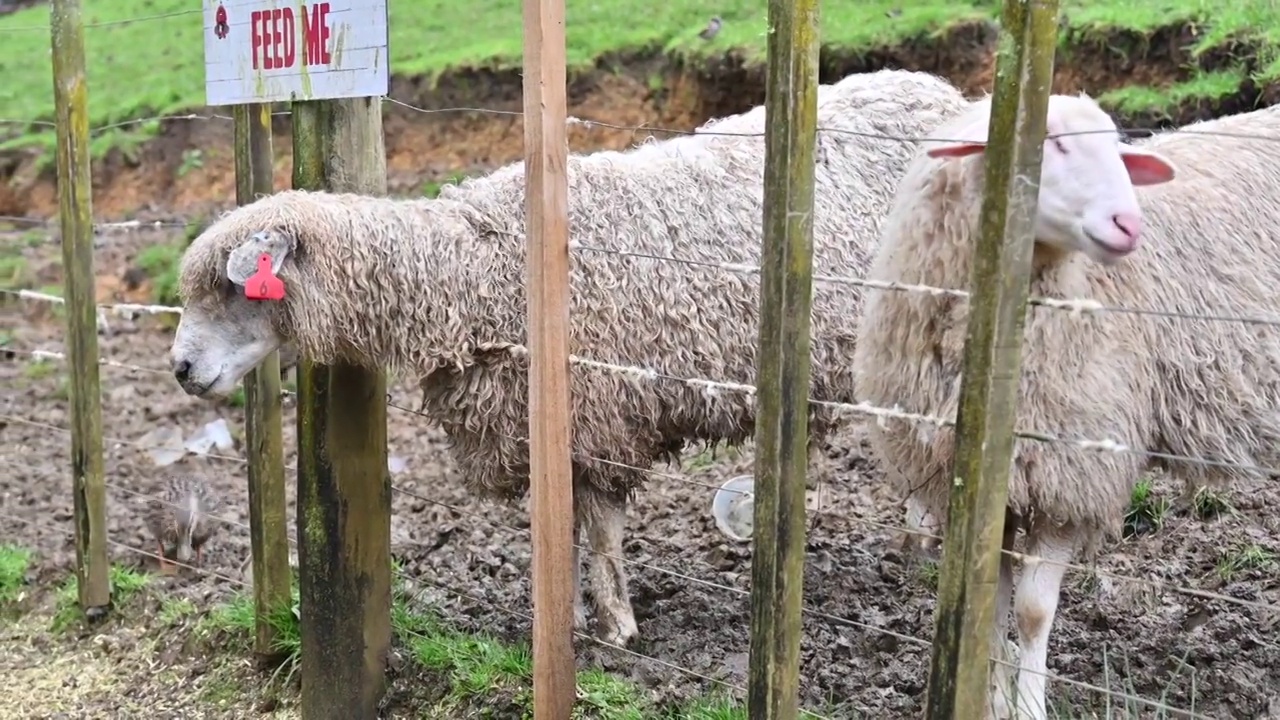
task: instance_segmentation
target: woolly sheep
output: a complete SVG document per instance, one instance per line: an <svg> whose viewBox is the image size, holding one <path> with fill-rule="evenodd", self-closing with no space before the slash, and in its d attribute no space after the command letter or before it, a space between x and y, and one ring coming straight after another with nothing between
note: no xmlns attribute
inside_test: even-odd
<svg viewBox="0 0 1280 720"><path fill-rule="evenodd" d="M450 436L453 455L471 487L491 496L515 499L528 489L527 360L512 348L526 339L524 165L519 162L444 190L436 200L392 200L341 194L283 192L227 213L196 239L183 256L180 285L185 308L170 352L175 374L186 393L198 396L226 394L272 347L294 340L302 357L410 372L420 378L425 410ZM710 123L697 135L641 145L628 151L571 156L568 165L571 239L584 245L713 263L759 264L761 237L764 108ZM637 633L622 564L626 504L645 474L655 461L674 458L686 442L741 444L753 434L754 398L738 392L708 393L704 387L575 367L573 378L575 524L594 551L589 574L599 637L622 646ZM580 251L572 264L571 353L593 360L649 368L669 376L750 383L754 377L759 275ZM960 92L938 77L913 71L855 75L819 90L818 125L852 131L820 133L816 157L815 272L865 268L896 177L912 154L910 145L861 135L917 136L968 106ZM853 320L861 294L854 287L815 293L812 314L813 395L833 401L852 401ZM288 292L280 303L248 302L240 289L262 250L269 251ZM814 410L813 437L823 437L833 421L829 412ZM585 625L579 593L574 622Z"/></svg>
<svg viewBox="0 0 1280 720"><path fill-rule="evenodd" d="M1011 468L1004 547L1011 550L1017 528L1025 530L1028 553L1049 562L1025 564L1014 595L1012 559L1002 555L995 652L1003 654L1011 596L1018 632L1017 713L1044 718L1047 645L1066 563L1081 549L1092 555L1100 541L1114 538L1141 470L1155 463L1149 452L1276 468L1280 455L1280 332L1270 326L1113 313L1075 315L1053 308L1032 307L1026 323L1016 427L1070 439L1115 440L1137 452L1098 451L1063 443L1017 440ZM1232 137L1169 133L1135 145L1120 143L1113 121L1088 97L1053 96L1050 102L1033 253L1032 296L1093 299L1105 306L1156 309L1184 313L1266 316L1275 310L1275 288L1280 286L1280 237L1275 189L1280 187L1280 144ZM873 279L960 289L968 288L984 177L982 151L989 120L989 97L930 134L960 142L936 143L916 156L901 179L869 274ZM954 419L956 415L968 310L961 299L916 293L874 292L864 304L855 359L858 393L869 403ZM903 487L920 492L912 502L945 522L953 459L953 431L894 420L867 430L871 449ZM1280 107L1184 127L1190 131L1280 135ZM1192 484L1219 483L1256 475L1245 468L1167 460L1163 465ZM1003 718L1009 711L1010 670L998 664L991 712Z"/></svg>

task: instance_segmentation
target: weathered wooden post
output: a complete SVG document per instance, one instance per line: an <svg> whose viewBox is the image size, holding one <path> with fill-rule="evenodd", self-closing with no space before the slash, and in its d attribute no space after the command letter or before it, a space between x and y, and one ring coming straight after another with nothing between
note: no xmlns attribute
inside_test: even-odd
<svg viewBox="0 0 1280 720"><path fill-rule="evenodd" d="M988 696L989 662L1018 393L1023 332L1030 274L1042 152L1056 43L1058 0L1004 0L988 148L985 152L985 192L971 285L971 301L957 426L955 475L945 536L926 715L931 720L968 720L982 715Z"/></svg>
<svg viewBox="0 0 1280 720"><path fill-rule="evenodd" d="M268 665L279 656L275 627L270 621L271 615L289 607L292 602L282 435L282 408L279 353L273 351L259 366L245 377L246 420L251 548L256 623L255 652L261 662ZM234 106L236 193L237 204L244 205L273 192L274 167L270 103L255 103Z"/></svg>
<svg viewBox="0 0 1280 720"><path fill-rule="evenodd" d="M302 716L308 720L326 718L375 719L385 683L385 665L391 642L390 486L386 460L386 378L380 369L317 365L301 360L298 369L298 528L302 630ZM222 63L207 63L210 104L293 101L294 188L383 195L386 188L385 151L381 126L381 99L389 90L386 0L337 0L281 6L273 0L251 0L210 10L208 52L222 53Z"/></svg>
<svg viewBox="0 0 1280 720"><path fill-rule="evenodd" d="M101 404L95 291L90 156L83 23L80 0L51 0L51 34L57 146L56 155L67 326L67 369L70 379L72 481L78 599L86 618L92 621L103 617L111 605L107 544L106 493L104 477Z"/></svg>
<svg viewBox="0 0 1280 720"><path fill-rule="evenodd" d="M533 588L534 720L569 720L575 698L575 668L572 637L574 583L565 581L573 576L573 505L569 371L569 251L568 247L567 118L564 0L524 0L524 58L523 95L525 152L528 326L532 561Z"/></svg>
<svg viewBox="0 0 1280 720"><path fill-rule="evenodd" d="M797 717L802 614L810 365L810 322L818 65L818 0L770 0L768 23L762 272L760 301L754 516L748 709L751 720L791 720Z"/></svg>

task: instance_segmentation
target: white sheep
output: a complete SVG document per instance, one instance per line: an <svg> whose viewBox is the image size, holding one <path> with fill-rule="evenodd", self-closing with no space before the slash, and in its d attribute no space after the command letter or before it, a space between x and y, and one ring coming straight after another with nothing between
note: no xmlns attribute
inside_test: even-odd
<svg viewBox="0 0 1280 720"><path fill-rule="evenodd" d="M1078 315L1048 307L1031 307L1026 324L1016 428L1073 440L1114 440L1129 448L1123 452L1085 448L1076 443L1017 440L1011 469L1004 549L1011 550L1017 528L1025 530L1028 554L1044 560L1024 563L1015 594L1011 557L1002 556L997 631L992 650L1003 655L1011 595L1018 634L1017 713L1044 718L1048 641L1067 561L1117 533L1133 487L1155 452L1240 465L1166 461L1163 465L1190 483L1205 484L1258 475L1247 467L1280 465L1280 335L1275 326L1106 312ZM1089 298L1109 307L1143 308L1177 313L1264 316L1274 313L1280 276L1280 143L1191 132L1280 135L1280 107L1192 125L1135 145L1121 143L1112 120L1089 97L1053 96L1050 103L1035 229L1032 296L1069 299ZM988 130L990 98L929 134L958 141L932 143L915 158L902 178L869 274L872 279L968 290L984 179L983 150ZM953 420L958 406L968 301L952 296L876 291L865 301L855 356L858 394L871 403ZM953 429L893 421L868 429L871 448L905 492L916 491L912 514L917 525L946 517L953 464ZM1001 718L1009 712L1010 670L998 664L991 710Z"/></svg>
<svg viewBox="0 0 1280 720"><path fill-rule="evenodd" d="M188 394L224 394L272 348L293 340L304 358L407 371L421 379L426 412L451 437L453 455L470 486L493 496L516 498L528 489L528 393L526 357L513 346L526 343L524 166L518 163L442 191L437 200L400 200L286 191L229 212L193 241L182 261L180 286L185 308L171 351L175 374ZM647 368L667 376L751 383L755 374L759 276L714 265L757 266L761 255L764 108L709 124L698 135L649 143L628 151L573 155L568 162L571 240L582 244L572 263L571 353L591 360ZM574 367L572 382L576 524L593 550L590 578L600 638L624 645L637 631L622 563L626 504L654 462L674 457L687 442L742 444L754 431L755 398L736 392L709 393L693 384ZM818 117L821 132L816 156L815 273L865 268L898 175L912 154L911 146L874 136L916 136L969 106L959 91L937 77L912 71L855 75L819 90ZM861 292L841 286L815 293L812 314L812 394L826 401L852 401L853 328ZM269 251L288 294L279 304L247 301L241 288L261 250ZM712 267L639 259L589 249L632 252L709 263ZM831 412L814 408L811 437L822 438L832 426ZM586 615L580 606L574 618L581 627Z"/></svg>

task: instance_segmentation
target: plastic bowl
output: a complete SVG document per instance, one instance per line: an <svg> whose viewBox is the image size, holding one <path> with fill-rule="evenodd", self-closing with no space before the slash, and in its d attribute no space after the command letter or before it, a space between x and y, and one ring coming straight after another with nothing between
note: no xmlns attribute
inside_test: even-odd
<svg viewBox="0 0 1280 720"><path fill-rule="evenodd" d="M749 542L752 536L753 522L753 483L754 479L752 475L742 475L734 477L723 483L713 496L711 511L717 527L725 535L736 542Z"/></svg>

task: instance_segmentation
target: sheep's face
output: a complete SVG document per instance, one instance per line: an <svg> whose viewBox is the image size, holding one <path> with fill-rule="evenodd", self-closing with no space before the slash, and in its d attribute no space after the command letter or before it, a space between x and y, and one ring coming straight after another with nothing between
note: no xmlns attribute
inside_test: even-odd
<svg viewBox="0 0 1280 720"><path fill-rule="evenodd" d="M272 271L277 274L293 247L293 240L283 233L259 232L230 252L220 289L187 300L170 352L170 358L174 375L185 392L196 397L224 397L235 389L242 377L288 340L279 334L275 320L278 309L274 300L249 300L244 293L244 283L257 269L258 258L264 253L272 255Z"/></svg>
<svg viewBox="0 0 1280 720"><path fill-rule="evenodd" d="M285 341L276 332L267 303L244 298L243 288L227 280L227 289L216 296L201 298L186 305L177 329L170 355L174 375L185 392L196 397L223 397L234 391L242 377L256 366L271 352L279 348Z"/></svg>
<svg viewBox="0 0 1280 720"><path fill-rule="evenodd" d="M1121 143L1117 128L1109 116L1089 97L1057 95L1050 97L1035 230L1037 242L1065 252L1080 252L1096 261L1110 265L1138 249L1142 230L1142 213L1134 187L1164 183L1174 179L1175 169L1169 161L1152 151ZM962 140L928 150L931 157L963 157L984 151L990 115L984 112L967 130Z"/></svg>

